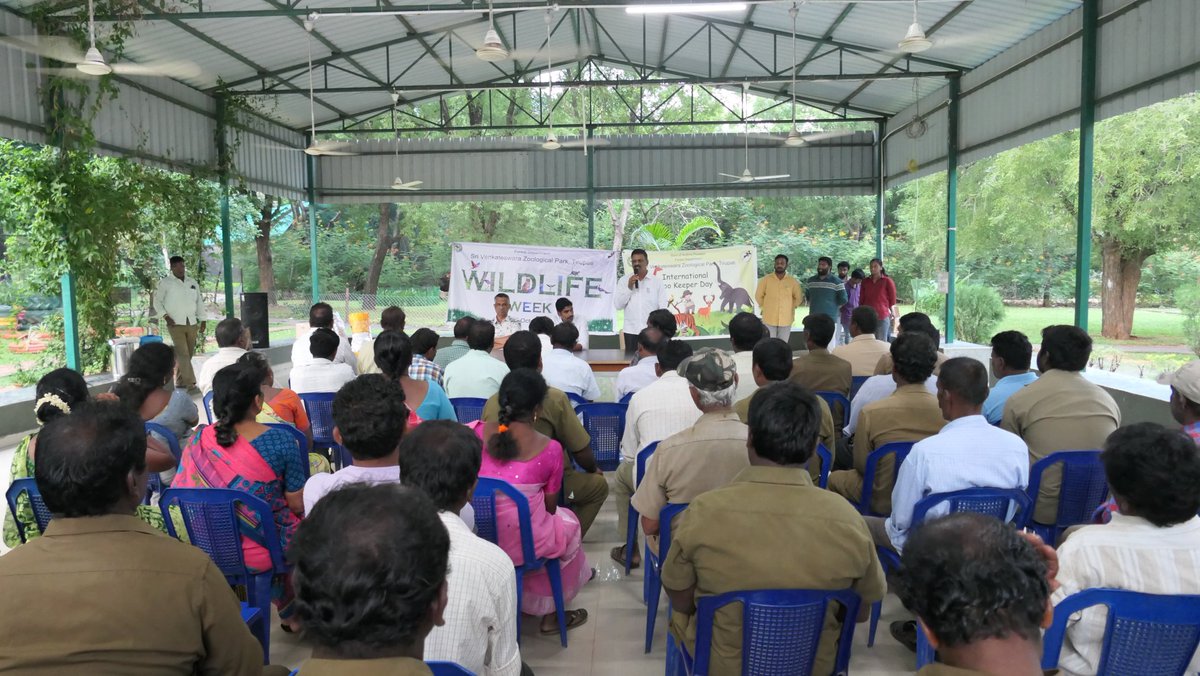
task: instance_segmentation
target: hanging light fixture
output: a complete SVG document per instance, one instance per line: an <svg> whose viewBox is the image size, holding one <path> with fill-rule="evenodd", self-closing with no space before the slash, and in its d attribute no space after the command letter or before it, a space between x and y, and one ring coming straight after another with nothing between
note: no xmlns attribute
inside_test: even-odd
<svg viewBox="0 0 1200 676"><path fill-rule="evenodd" d="M784 144L789 147L798 147L804 145L805 141L798 131L796 124L796 72L797 68L796 57L796 39L798 8L794 2L789 11L792 22L792 57L791 80L791 127Z"/></svg>
<svg viewBox="0 0 1200 676"><path fill-rule="evenodd" d="M112 68L107 63L103 55L96 46L94 12L93 0L88 0L88 17L89 47L83 59L75 66L78 71L91 76L102 76L112 73Z"/></svg>
<svg viewBox="0 0 1200 676"><path fill-rule="evenodd" d="M909 27L905 36L898 44L898 48L902 51L910 54L923 52L931 48L933 44L927 37L918 20L918 0L913 0L913 22Z"/></svg>
<svg viewBox="0 0 1200 676"><path fill-rule="evenodd" d="M486 62L495 62L504 61L509 58L509 52L504 46L494 26L494 12L491 1L489 0L489 18L488 27L482 44L475 52L477 58Z"/></svg>

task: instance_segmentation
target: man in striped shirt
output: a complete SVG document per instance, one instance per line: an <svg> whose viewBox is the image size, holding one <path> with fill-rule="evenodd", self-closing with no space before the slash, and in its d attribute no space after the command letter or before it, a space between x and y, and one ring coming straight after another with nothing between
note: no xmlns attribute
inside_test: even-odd
<svg viewBox="0 0 1200 676"><path fill-rule="evenodd" d="M823 314L828 316L837 323L841 306L847 303L847 292L841 280L831 273L833 264L832 259L826 256L821 256L818 261L818 274L807 279L805 285L805 298L810 306L810 314Z"/></svg>

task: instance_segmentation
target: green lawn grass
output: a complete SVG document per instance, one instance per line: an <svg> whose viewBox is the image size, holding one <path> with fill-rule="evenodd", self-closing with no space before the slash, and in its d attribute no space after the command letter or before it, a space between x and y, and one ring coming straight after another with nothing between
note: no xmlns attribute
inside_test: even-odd
<svg viewBox="0 0 1200 676"><path fill-rule="evenodd" d="M1101 337L1101 311L1093 307L1089 312L1088 331L1097 344L1150 345L1185 345L1186 341L1183 331L1183 315L1175 309L1143 308L1135 310L1133 326L1133 340L1115 341ZM1006 317L1002 320L999 330L1020 330L1035 342L1042 328L1049 325L1074 323L1074 308L1007 307Z"/></svg>

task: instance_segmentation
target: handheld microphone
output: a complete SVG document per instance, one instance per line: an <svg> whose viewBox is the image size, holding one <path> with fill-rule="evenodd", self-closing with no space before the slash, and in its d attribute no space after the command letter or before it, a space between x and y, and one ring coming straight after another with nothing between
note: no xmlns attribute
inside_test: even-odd
<svg viewBox="0 0 1200 676"><path fill-rule="evenodd" d="M635 274L634 279L634 283L635 289L638 289L640 285L639 283L639 279L638 279Z"/></svg>

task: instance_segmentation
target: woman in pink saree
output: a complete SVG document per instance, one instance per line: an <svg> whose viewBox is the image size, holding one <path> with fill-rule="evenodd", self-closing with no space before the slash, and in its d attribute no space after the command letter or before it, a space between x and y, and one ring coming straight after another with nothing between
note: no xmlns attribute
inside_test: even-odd
<svg viewBox="0 0 1200 676"><path fill-rule="evenodd" d="M245 365L235 364L219 370L213 381L213 405L218 421L198 431L184 450L180 469L172 483L173 487L230 488L246 492L260 498L270 506L281 549L285 552L299 524L303 509L302 490L307 477L306 458L298 452L292 437L284 431L271 428L256 421L262 405L261 373ZM252 572L271 569L269 550L264 546L257 516L249 511L239 511L243 553L246 565ZM272 587L272 597L286 629L290 629L292 592L288 576L275 576Z"/></svg>
<svg viewBox="0 0 1200 676"><path fill-rule="evenodd" d="M548 388L541 375L532 369L516 369L503 379L499 392L499 424L478 425L475 432L486 442L479 476L507 481L528 497L535 553L540 557L560 559L564 602L570 602L593 574L581 546L581 533L579 519L568 509L558 505L558 496L561 491L564 453L559 443L536 431L533 426ZM524 575L522 612L541 617L541 634L557 633L555 607L547 572L544 568ZM499 545L518 566L523 562L517 512L511 501L497 496L497 524ZM566 610L568 630L587 622L587 610Z"/></svg>

